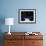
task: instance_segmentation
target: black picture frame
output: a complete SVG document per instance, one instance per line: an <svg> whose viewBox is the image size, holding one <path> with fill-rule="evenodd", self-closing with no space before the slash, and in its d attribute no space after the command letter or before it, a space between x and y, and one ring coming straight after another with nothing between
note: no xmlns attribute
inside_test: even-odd
<svg viewBox="0 0 46 46"><path fill-rule="evenodd" d="M35 24L36 22L36 9L18 9L18 23L21 24Z"/></svg>

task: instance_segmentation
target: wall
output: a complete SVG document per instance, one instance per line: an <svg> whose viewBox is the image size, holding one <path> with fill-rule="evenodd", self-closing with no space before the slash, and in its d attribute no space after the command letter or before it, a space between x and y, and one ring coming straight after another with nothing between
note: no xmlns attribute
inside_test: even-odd
<svg viewBox="0 0 46 46"><path fill-rule="evenodd" d="M9 17L13 17L15 20L14 26L11 27L11 31L14 31L12 32L17 31L23 31L21 32L26 31L32 32L30 31L36 31L45 32L46 30L46 25L45 27L46 23L46 20L45 22L46 16L46 1L44 0L45 1L39 0L18 0L20 1L16 0L1 0L1 13L0 17L3 17L1 18L6 17L4 18ZM25 9L36 9L36 24L19 24L18 21L18 9L22 9L20 8ZM1 27L2 32L8 31L8 28L4 23Z"/></svg>

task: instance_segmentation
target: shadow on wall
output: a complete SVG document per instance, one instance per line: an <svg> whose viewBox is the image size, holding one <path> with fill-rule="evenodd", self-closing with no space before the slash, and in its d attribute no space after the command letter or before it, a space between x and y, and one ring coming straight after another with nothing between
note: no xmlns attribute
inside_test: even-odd
<svg viewBox="0 0 46 46"><path fill-rule="evenodd" d="M5 17L4 16L0 16L0 33L2 33L2 27L5 23Z"/></svg>
<svg viewBox="0 0 46 46"><path fill-rule="evenodd" d="M2 26L5 22L5 17L4 16L0 16L0 46L3 46L3 38L4 40L3 35L4 33L2 31Z"/></svg>

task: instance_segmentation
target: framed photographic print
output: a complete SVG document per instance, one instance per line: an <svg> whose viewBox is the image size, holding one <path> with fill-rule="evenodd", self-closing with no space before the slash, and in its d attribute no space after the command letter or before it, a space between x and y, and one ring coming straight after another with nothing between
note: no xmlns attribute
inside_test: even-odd
<svg viewBox="0 0 46 46"><path fill-rule="evenodd" d="M18 23L25 24L32 24L36 23L36 9L19 9L18 12Z"/></svg>

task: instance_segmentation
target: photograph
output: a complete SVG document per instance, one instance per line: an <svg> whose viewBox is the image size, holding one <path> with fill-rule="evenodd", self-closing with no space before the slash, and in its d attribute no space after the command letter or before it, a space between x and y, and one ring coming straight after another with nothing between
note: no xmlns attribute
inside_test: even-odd
<svg viewBox="0 0 46 46"><path fill-rule="evenodd" d="M19 9L18 12L18 22L24 24L25 23L26 25L26 23L28 24L31 23L29 24L33 23L31 24L36 23L36 9Z"/></svg>

